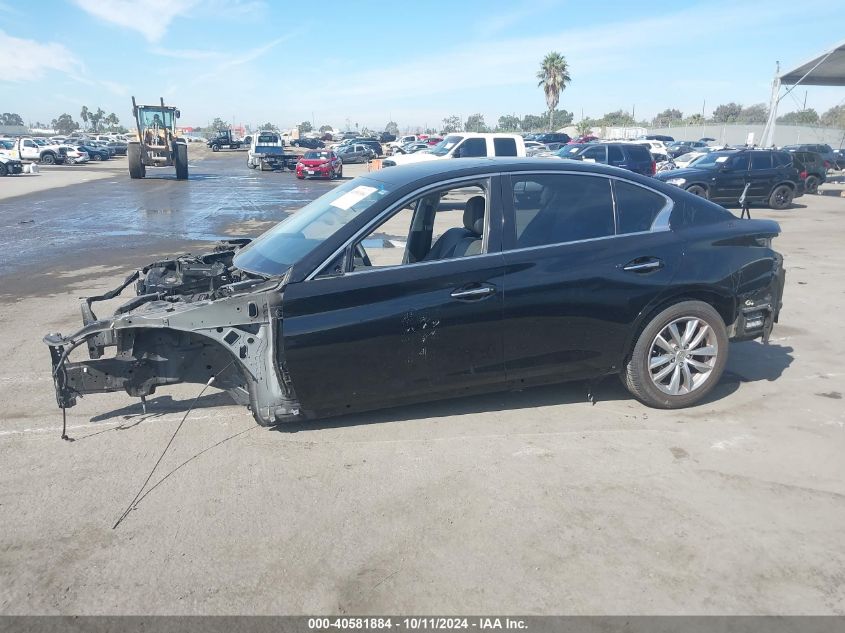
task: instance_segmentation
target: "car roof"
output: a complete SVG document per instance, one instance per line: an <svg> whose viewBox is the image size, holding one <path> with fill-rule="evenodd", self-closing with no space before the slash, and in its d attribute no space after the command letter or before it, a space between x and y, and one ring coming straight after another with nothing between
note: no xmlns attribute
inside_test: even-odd
<svg viewBox="0 0 845 633"><path fill-rule="evenodd" d="M585 163L578 161L562 161L540 158L498 157L496 158L463 158L456 160L442 159L389 167L366 174L366 178L382 182L387 185L401 186L413 181L436 177L450 178L466 176L471 176L476 173L487 173L494 172L498 169L507 172L534 171L562 171L592 173L621 177L639 182L653 187L656 181L652 178L639 175L631 171L595 163Z"/></svg>

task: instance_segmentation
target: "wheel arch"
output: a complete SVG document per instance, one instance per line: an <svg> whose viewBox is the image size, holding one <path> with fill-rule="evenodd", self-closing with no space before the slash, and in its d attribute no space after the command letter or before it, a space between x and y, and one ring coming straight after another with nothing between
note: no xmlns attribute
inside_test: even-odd
<svg viewBox="0 0 845 633"><path fill-rule="evenodd" d="M700 301L713 307L721 317L726 327L730 326L736 319L737 307L736 299L729 293L720 289L708 287L679 289L668 294L664 294L653 303L648 306L638 315L625 346L621 360L620 368L624 369L625 365L633 352L634 348L641 333L655 316L672 305L686 301Z"/></svg>

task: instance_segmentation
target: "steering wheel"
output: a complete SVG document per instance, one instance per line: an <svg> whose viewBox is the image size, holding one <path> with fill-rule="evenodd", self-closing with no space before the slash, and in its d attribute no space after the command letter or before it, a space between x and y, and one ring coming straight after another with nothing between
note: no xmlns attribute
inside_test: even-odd
<svg viewBox="0 0 845 633"><path fill-rule="evenodd" d="M366 251L361 243L358 243L355 247L355 254L360 257L363 262L365 266L370 267L372 266L371 260L370 260Z"/></svg>

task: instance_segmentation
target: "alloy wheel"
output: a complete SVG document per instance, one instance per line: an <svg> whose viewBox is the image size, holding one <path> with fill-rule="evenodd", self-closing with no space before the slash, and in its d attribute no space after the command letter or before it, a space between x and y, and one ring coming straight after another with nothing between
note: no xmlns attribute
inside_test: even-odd
<svg viewBox="0 0 845 633"><path fill-rule="evenodd" d="M694 317L682 317L672 321L661 330L652 342L649 355L649 371L651 379L655 386L663 392L674 396L688 394L702 387L708 380L716 363L719 352L717 337L712 328L702 319Z"/></svg>

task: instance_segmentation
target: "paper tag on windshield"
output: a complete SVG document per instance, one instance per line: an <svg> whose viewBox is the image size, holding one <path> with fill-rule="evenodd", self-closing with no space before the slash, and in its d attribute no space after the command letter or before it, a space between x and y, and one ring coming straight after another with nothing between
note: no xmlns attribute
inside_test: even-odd
<svg viewBox="0 0 845 633"><path fill-rule="evenodd" d="M715 160L716 163L722 163L727 161L730 157L728 156L720 156L722 157L717 157Z"/></svg>
<svg viewBox="0 0 845 633"><path fill-rule="evenodd" d="M368 186L358 186L330 203L330 205L344 210L348 210L352 206L373 193L378 190L374 187Z"/></svg>
<svg viewBox="0 0 845 633"><path fill-rule="evenodd" d="M583 162L594 163L596 162L596 160L591 158L585 158L584 157Z"/></svg>

